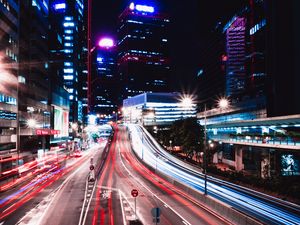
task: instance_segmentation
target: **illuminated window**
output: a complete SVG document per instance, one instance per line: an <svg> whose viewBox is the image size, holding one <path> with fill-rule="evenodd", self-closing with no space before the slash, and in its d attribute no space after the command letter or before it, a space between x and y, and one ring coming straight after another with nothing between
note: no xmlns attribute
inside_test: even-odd
<svg viewBox="0 0 300 225"><path fill-rule="evenodd" d="M72 66L73 64L74 63L68 62L64 62L64 66Z"/></svg>
<svg viewBox="0 0 300 225"><path fill-rule="evenodd" d="M75 71L71 68L66 68L68 69L64 69L64 73L73 73Z"/></svg>
<svg viewBox="0 0 300 225"><path fill-rule="evenodd" d="M72 75L65 75L64 78L66 80L73 80L74 78L74 76Z"/></svg>
<svg viewBox="0 0 300 225"><path fill-rule="evenodd" d="M67 40L73 40L73 37L71 36L65 36L64 39Z"/></svg>
<svg viewBox="0 0 300 225"><path fill-rule="evenodd" d="M67 22L63 23L63 26L66 27L74 27L74 22Z"/></svg>
<svg viewBox="0 0 300 225"><path fill-rule="evenodd" d="M73 17L70 17L66 16L65 19L65 21L69 21L73 20Z"/></svg>
<svg viewBox="0 0 300 225"><path fill-rule="evenodd" d="M73 32L73 30L65 30L65 33L68 34L72 34Z"/></svg>

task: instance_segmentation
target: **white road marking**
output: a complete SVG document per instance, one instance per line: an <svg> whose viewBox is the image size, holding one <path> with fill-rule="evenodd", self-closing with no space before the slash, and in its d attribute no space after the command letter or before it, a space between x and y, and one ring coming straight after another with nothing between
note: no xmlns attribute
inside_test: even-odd
<svg viewBox="0 0 300 225"><path fill-rule="evenodd" d="M122 195L120 190L117 192L119 193L119 197L122 211L123 225L126 225L126 219L124 214L124 210L122 202Z"/></svg>
<svg viewBox="0 0 300 225"><path fill-rule="evenodd" d="M191 225L191 223L190 223L174 209L159 197L154 193L146 186L141 182L134 177L133 175L128 169L123 162L123 160L120 153L120 147L118 143L118 148L120 159L121 157L121 162L123 166L126 170L133 178L134 179L142 186L154 196L165 205L169 207L168 208L181 218L186 225Z"/></svg>
<svg viewBox="0 0 300 225"><path fill-rule="evenodd" d="M127 207L129 206L123 208L125 209L123 210L127 211L131 211L131 207Z"/></svg>

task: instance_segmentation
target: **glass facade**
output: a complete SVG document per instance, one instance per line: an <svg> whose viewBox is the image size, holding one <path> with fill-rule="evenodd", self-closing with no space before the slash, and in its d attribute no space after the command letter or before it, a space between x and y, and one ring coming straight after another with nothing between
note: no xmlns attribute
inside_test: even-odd
<svg viewBox="0 0 300 225"><path fill-rule="evenodd" d="M130 96L134 96L141 93L154 91L153 92L169 91L168 90L170 63L168 51L168 25L170 21L167 16L156 11L155 7L147 5L136 5L133 3L127 7L119 17L118 42L118 58L120 79L123 81L123 98Z"/></svg>

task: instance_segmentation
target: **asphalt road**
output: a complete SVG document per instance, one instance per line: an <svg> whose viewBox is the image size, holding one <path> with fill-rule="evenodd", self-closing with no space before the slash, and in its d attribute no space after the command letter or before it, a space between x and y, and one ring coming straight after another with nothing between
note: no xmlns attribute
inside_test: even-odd
<svg viewBox="0 0 300 225"><path fill-rule="evenodd" d="M84 195L86 178L89 172L90 158L101 158L103 147L96 145L89 150L83 153L82 157L74 158L68 161L64 170L54 170L53 173L44 174L28 183L7 192L1 194L1 199L10 199L6 205L1 205L1 211L0 216L3 216L7 212L13 211L11 213L0 220L0 225L9 225L18 224L22 225L26 224L30 225L37 224L47 224L51 225L60 224L78 224L80 212ZM17 194L26 187L27 191Z"/></svg>
<svg viewBox="0 0 300 225"><path fill-rule="evenodd" d="M73 159L76 163L62 174L55 173L54 175L44 178L38 183L33 183L32 188L26 193L22 193L1 208L2 210L13 207L15 209L12 213L0 220L0 224L39 225L77 225L90 224L94 225L99 224L119 225L126 224L156 224L151 210L154 208L159 208L159 224L198 224L229 224L223 218L210 212L193 198L188 196L179 189L175 187L167 181L159 177L139 162L132 152L128 135L124 126L115 127L115 131L109 147L105 149L97 147L86 152L85 155L79 158ZM89 173L90 159L93 157L95 163L96 179L94 183L87 183L87 177ZM30 194L30 199L18 207L18 202L23 200ZM132 189L138 190L138 195L135 199L131 194ZM14 189L11 193L7 192L5 198L19 192Z"/></svg>
<svg viewBox="0 0 300 225"><path fill-rule="evenodd" d="M136 159L131 150L127 132L123 126L116 129L116 130L106 162L97 182L97 188L91 206L94 210L90 210L89 216L86 224L132 224L137 220L136 224L155 224L151 212L152 208L159 208L161 213L159 224L228 224L223 219L207 211L193 199L188 197L184 197L182 192L174 187L169 183L158 177L144 166ZM138 196L135 198L131 196L131 191L134 189L138 190ZM136 216L135 213L135 200L136 202Z"/></svg>

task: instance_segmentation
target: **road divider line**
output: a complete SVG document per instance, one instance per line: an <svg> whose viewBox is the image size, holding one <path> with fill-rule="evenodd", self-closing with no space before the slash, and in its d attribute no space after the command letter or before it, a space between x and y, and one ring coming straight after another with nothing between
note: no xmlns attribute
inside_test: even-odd
<svg viewBox="0 0 300 225"><path fill-rule="evenodd" d="M122 213L123 225L126 225L126 219L124 214L124 210L122 198L122 194L120 190L121 189L118 190L120 201Z"/></svg>
<svg viewBox="0 0 300 225"><path fill-rule="evenodd" d="M174 209L157 195L153 192L146 186L141 182L134 177L136 176L133 176L133 175L125 165L123 162L123 160L120 153L120 146L118 142L118 149L119 155L121 159L121 162L126 171L130 174L133 178L134 179L149 192L165 205L179 217L184 221L186 225L191 225L191 223L190 223Z"/></svg>
<svg viewBox="0 0 300 225"><path fill-rule="evenodd" d="M93 194L94 194L95 189L97 181L97 178L94 183L94 185L92 193L90 198L89 199L89 200L86 210L84 218L82 224L84 225L86 221L87 216L89 209Z"/></svg>

